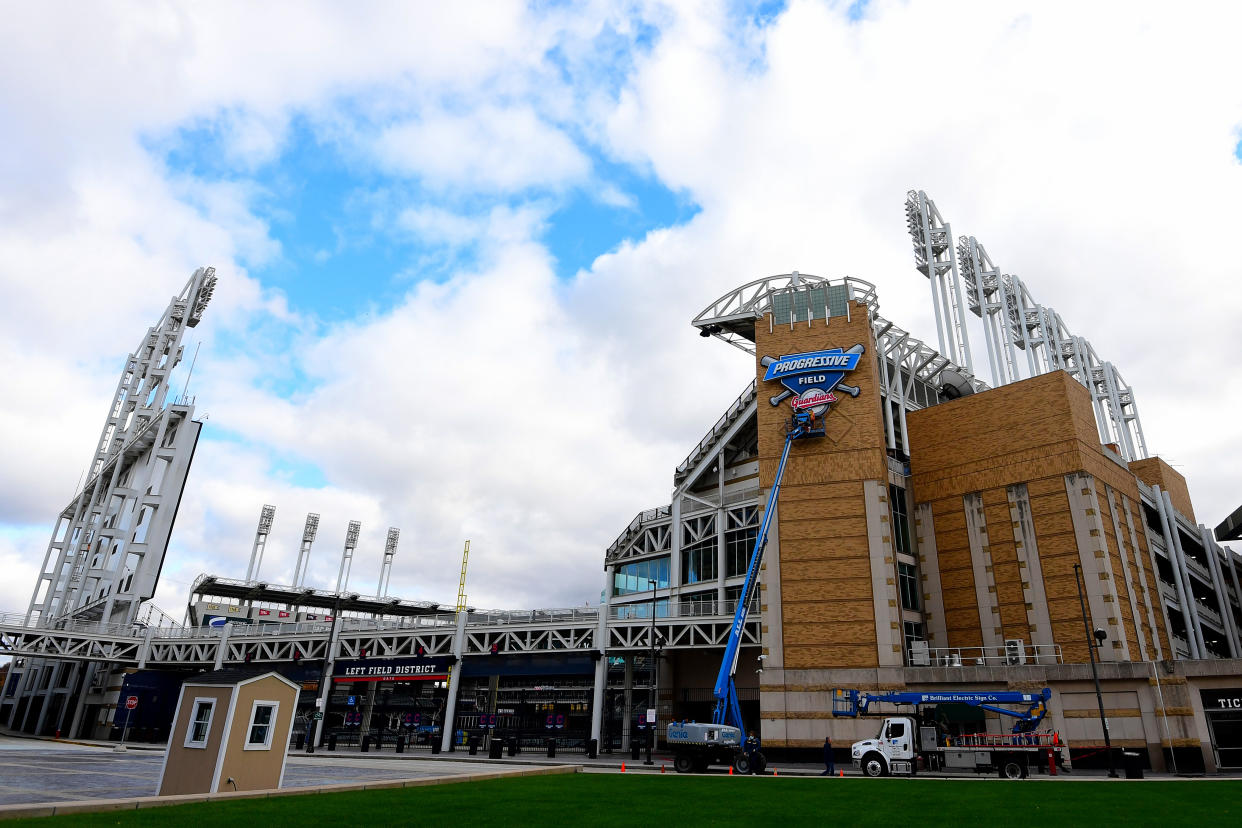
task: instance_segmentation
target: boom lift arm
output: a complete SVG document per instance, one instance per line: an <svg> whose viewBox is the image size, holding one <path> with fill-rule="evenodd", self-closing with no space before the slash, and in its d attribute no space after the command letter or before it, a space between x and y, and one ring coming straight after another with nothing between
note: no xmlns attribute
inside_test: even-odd
<svg viewBox="0 0 1242 828"><path fill-rule="evenodd" d="M833 716L855 717L866 712L871 703L909 704L917 707L924 704L961 703L993 712L1016 719L1012 733L1026 733L1035 731L1047 713L1047 703L1051 696L1049 687L1037 692L982 691L900 692L869 694L854 690L835 690L833 696ZM1022 706L1026 704L1027 710L1018 710L997 706L1005 704Z"/></svg>
<svg viewBox="0 0 1242 828"><path fill-rule="evenodd" d="M810 411L797 411L791 420L773 484L766 511L750 557L745 581L741 591L713 693L715 700L712 724L731 725L745 732L734 680L742 635L757 583L758 573L767 541L772 516L779 496L782 479L792 444L796 439L824 435L822 425Z"/></svg>

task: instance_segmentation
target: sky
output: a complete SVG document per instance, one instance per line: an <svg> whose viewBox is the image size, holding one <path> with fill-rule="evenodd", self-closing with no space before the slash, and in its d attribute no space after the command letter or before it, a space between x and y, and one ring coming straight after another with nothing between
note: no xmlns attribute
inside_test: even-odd
<svg viewBox="0 0 1242 828"><path fill-rule="evenodd" d="M1187 477L1199 520L1213 527L1241 502L1242 388L1234 362L1242 349L1242 264L1235 246L1242 223L1242 7L1226 3L873 2L77 3L6 3L0 46L0 358L8 383L0 421L0 611L25 611L56 513L69 502L93 451L124 358L197 266L215 266L220 282L202 323L185 340L198 355L189 389L205 425L154 602L178 618L197 574L243 577L261 505L277 507L261 577L288 583L306 512L322 514L308 582L332 588L348 520L363 523L350 588L375 592L387 527L402 530L389 592L406 598L454 602L463 543L470 538L469 603L494 608L569 607L599 602L604 551L638 511L668 502L674 469L754 374L745 354L698 335L688 321L720 295L747 281L792 270L877 284L881 313L928 342L937 341L926 280L915 271L902 208L908 189L926 190L958 235L976 235L1003 270L1019 276L1134 386L1149 448ZM172 386L185 391L186 364Z"/></svg>

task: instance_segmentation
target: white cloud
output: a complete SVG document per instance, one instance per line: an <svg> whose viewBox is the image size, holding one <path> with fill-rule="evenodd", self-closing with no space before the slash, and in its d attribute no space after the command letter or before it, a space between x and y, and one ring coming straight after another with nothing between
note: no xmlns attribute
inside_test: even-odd
<svg viewBox="0 0 1242 828"><path fill-rule="evenodd" d="M402 528L393 592L447 602L454 595L461 541L473 539L469 594L482 607L580 603L599 595L603 550L636 511L667 498L671 471L751 376L742 355L696 336L686 322L716 296L747 280L792 269L877 282L884 315L934 342L926 281L914 272L901 207L907 187L926 188L959 233L975 233L1005 270L1019 274L1135 386L1149 444L1186 473L1202 520L1213 523L1235 506L1242 428L1227 414L1242 403L1232 356L1242 350L1241 300L1233 238L1242 218L1242 170L1233 154L1242 118L1242 63L1231 6L1127 6L1125 15L1083 4L872 2L863 23L847 22L842 6L796 1L769 29L739 31L722 4L554 12L544 19L515 4L482 18L457 3L424 8L320 5L86 6L69 21L50 4L26 6L0 44L0 105L10 126L0 141L0 355L15 391L0 409L0 497L9 526L50 525L87 458L120 360L194 265L216 263L222 278L214 303L197 333L206 343L194 380L208 435L234 434L244 443L204 442L196 459L158 600L174 611L198 571L242 574L260 505L279 506L264 572L290 573L304 512L324 514L311 580L333 584L346 520L364 521L354 584L370 590L388 524ZM390 211L375 233L479 249L476 258L438 282L416 282L401 302L331 328L291 313L282 296L247 273L280 254L245 172L276 157L296 116L368 174L395 170L433 185L421 200ZM563 187L580 187L615 207L628 200L593 178L588 151L633 164L703 207L691 222L623 243L569 283L557 280L538 238ZM141 147L143 139L215 122L241 171L230 181L175 179ZM0 543L0 566L29 568L43 554L43 532L21 528ZM283 462L315 463L330 483L322 489L299 485L279 470ZM31 584L17 576L0 586L0 609L24 609ZM643 23L660 25L650 52L618 49ZM303 374L314 386L295 393L273 391L273 380ZM596 71L614 64L632 71L621 83ZM548 200L515 207L529 188Z"/></svg>
<svg viewBox="0 0 1242 828"><path fill-rule="evenodd" d="M590 168L589 161L562 131L544 121L527 106L504 108L486 106L466 114L432 113L415 120L393 125L384 130L376 140L375 153L385 167L399 174L416 176L434 188L511 192L531 187L560 187L583 180Z"/></svg>

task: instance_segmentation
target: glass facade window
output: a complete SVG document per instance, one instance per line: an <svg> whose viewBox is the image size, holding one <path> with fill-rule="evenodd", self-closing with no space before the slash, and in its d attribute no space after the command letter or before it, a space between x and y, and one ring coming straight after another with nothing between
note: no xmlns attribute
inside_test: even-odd
<svg viewBox="0 0 1242 828"><path fill-rule="evenodd" d="M686 609L691 616L706 616L716 614L716 591L697 593L683 597L687 605Z"/></svg>
<svg viewBox="0 0 1242 828"><path fill-rule="evenodd" d="M618 605L615 608L617 619L651 619L651 602ZM665 618L669 616L668 598L662 598L655 601L655 612L657 618Z"/></svg>
<svg viewBox="0 0 1242 828"><path fill-rule="evenodd" d="M916 611L920 609L920 599L918 577L916 567L910 564L898 562L898 571L901 601L903 609Z"/></svg>
<svg viewBox="0 0 1242 828"><path fill-rule="evenodd" d="M659 558L629 563L618 568L614 575L614 595L623 595L652 590L650 580L655 579L657 588L665 588L669 586L670 558L665 556Z"/></svg>
<svg viewBox="0 0 1242 828"><path fill-rule="evenodd" d="M925 640L924 633L924 625L920 622L904 621L904 628L905 648L908 656L914 641L921 641Z"/></svg>
<svg viewBox="0 0 1242 828"><path fill-rule="evenodd" d="M743 576L746 572L750 554L753 548L758 529L754 526L746 529L734 530L726 533L726 558L727 568L726 577Z"/></svg>
<svg viewBox="0 0 1242 828"><path fill-rule="evenodd" d="M732 613L736 610L736 606L741 597L742 586L726 587L725 596L726 605L724 609L728 613ZM757 612L759 605L759 589L755 588L752 592L751 601L750 612Z"/></svg>
<svg viewBox="0 0 1242 828"><path fill-rule="evenodd" d="M681 550L681 556L683 583L688 584L717 579L717 549L716 538L712 536L691 544Z"/></svg>
<svg viewBox="0 0 1242 828"><path fill-rule="evenodd" d="M909 521L906 503L906 493L904 488L889 484L889 497L892 515L893 535L894 548L896 552L913 555L914 551L911 541Z"/></svg>

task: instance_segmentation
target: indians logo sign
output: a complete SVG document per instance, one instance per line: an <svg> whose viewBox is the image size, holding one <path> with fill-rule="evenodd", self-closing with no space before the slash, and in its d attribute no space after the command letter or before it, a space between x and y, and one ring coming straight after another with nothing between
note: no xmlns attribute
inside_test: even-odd
<svg viewBox="0 0 1242 828"><path fill-rule="evenodd" d="M770 398L769 403L774 407L789 398L794 411L808 410L817 416L822 416L831 403L838 401L835 392L842 392L856 398L860 392L857 387L844 383L844 377L856 368L865 348L861 343L845 350L835 349L782 356L778 358L764 357L760 362L767 370L763 380L780 382L786 390Z"/></svg>

